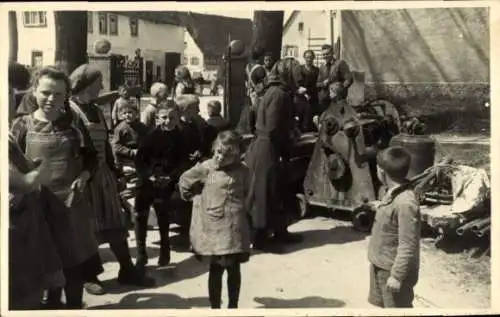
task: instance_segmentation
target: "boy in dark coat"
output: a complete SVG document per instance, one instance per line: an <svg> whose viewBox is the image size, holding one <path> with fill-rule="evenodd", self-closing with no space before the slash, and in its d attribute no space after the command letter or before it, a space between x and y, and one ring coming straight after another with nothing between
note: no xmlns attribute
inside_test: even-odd
<svg viewBox="0 0 500 317"><path fill-rule="evenodd" d="M182 165L183 151L181 134L178 128L179 114L177 108L165 102L158 104L157 119L157 127L148 134L138 149L136 159L136 168L140 181L135 201L135 226L138 256L136 266L142 271L147 263L146 243L147 225L150 207L153 203L157 217L160 234L161 246L158 266L167 266L170 262L170 253L169 230L170 218L169 202L179 177L183 170Z"/></svg>
<svg viewBox="0 0 500 317"><path fill-rule="evenodd" d="M115 128L113 142L112 141L114 155L115 155L118 167L125 167L123 166L135 167L135 160L139 146L148 133L148 128L143 123L139 121L139 113L137 108L131 102L124 102L121 106L119 115L123 118L123 121Z"/></svg>
<svg viewBox="0 0 500 317"><path fill-rule="evenodd" d="M420 245L420 215L419 204L414 192L406 179L411 160L410 154L401 147L390 147L377 154L377 173L380 180L388 189L378 206L368 249L368 256L370 263L370 285L369 302L374 305L385 308L411 308L414 296L413 289L418 280Z"/></svg>

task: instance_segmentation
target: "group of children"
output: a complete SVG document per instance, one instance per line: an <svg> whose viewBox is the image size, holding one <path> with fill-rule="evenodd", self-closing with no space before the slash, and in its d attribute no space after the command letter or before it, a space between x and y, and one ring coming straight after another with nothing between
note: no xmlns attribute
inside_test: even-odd
<svg viewBox="0 0 500 317"><path fill-rule="evenodd" d="M206 121L199 114L199 98L192 94L181 94L172 99L167 98L168 87L156 82L151 89L152 101L141 114L135 103L125 94L116 102L116 124L112 146L117 171L127 166L134 168L139 179L135 203L134 222L138 253L135 266L142 277L148 261L146 249L147 222L150 208L154 204L160 232L160 253L158 265L163 266L170 264L169 228L173 196L178 193L183 200L190 202L192 210L189 236L192 249L198 259L209 262L208 290L211 308L221 308L222 274L228 272L228 308L237 308L241 283L240 264L248 261L252 242L252 221L248 207L251 172L241 158L244 152L242 136L229 128L220 115L220 103L210 102L208 106L211 118ZM377 206L377 211L368 252L370 263L370 303L383 307L412 307L413 288L418 279L419 259L419 206L414 194L405 178L412 160L407 151L398 147L392 147L380 152L377 158L378 177L388 190ZM37 151L44 155L55 153L53 148L42 149L37 136L47 138L47 132L63 122L65 128L56 128L55 137L66 131L72 139L67 145L67 155L75 155L75 147L85 149L80 133L93 129L74 127L71 118L51 118L65 113L64 95L70 88L78 98L73 98L73 103L88 104L90 94L101 89L101 78L88 71L71 81L56 71L50 70L39 77L34 86L38 111L17 121L12 130L23 129L24 134L14 133L12 144L23 141L22 149L28 157ZM70 191L59 189L57 181L49 188L77 214L87 206L72 203L75 190L83 191L87 182L92 181L99 163L86 158L87 153L81 152L73 165L63 166L75 175L66 184ZM71 286L71 282L78 284L83 272L96 276L102 272L102 267L92 262L97 251L95 243L88 239L88 247L82 249L80 265L63 273L66 279L66 298L73 298L75 308L81 308L81 286ZM75 241L89 235L91 228L75 218L72 223L73 228L81 227L80 231L68 233ZM96 130L85 137L86 142L95 142L102 131ZM60 162L52 160L48 167L60 173ZM124 258L123 273L129 266L129 255ZM60 299L60 288L50 296ZM90 197L96 196L98 189L91 189ZM11 180L11 188L19 182ZM51 146L61 141L56 138ZM88 128L92 120L85 121ZM79 197L75 202L84 203ZM96 160L107 160L104 156ZM91 117L90 111L85 116Z"/></svg>

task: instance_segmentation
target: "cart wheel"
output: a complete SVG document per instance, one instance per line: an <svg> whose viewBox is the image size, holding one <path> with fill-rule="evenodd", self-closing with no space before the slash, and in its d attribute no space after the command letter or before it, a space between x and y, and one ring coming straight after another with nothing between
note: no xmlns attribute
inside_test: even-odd
<svg viewBox="0 0 500 317"><path fill-rule="evenodd" d="M365 205L353 209L352 213L352 221L354 229L355 229L361 232L369 233L373 225L375 213L369 206Z"/></svg>
<svg viewBox="0 0 500 317"><path fill-rule="evenodd" d="M301 219L309 215L309 206L306 199L305 195L301 194L297 194L296 196L300 212L300 217Z"/></svg>

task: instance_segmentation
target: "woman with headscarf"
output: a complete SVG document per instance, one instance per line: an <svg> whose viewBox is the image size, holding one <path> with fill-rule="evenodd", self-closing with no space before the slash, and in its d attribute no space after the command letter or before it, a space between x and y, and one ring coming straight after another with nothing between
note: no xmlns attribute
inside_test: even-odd
<svg viewBox="0 0 500 317"><path fill-rule="evenodd" d="M97 275L103 271L102 264L99 258L91 207L85 195L86 185L97 164L96 154L87 130L76 114L72 112L68 102L70 86L69 79L65 73L54 67L49 66L42 69L37 73L33 83L31 98L24 98L26 109L36 109L32 112L19 117L12 123L11 134L28 159L45 161L50 177L43 184L57 196L68 207L69 223L72 238L60 243L78 241L71 249L72 266L64 269L66 281L64 288L67 309L81 309L83 305L83 272L92 272ZM61 298L63 288L49 288L47 299L47 307L54 309L62 307Z"/></svg>
<svg viewBox="0 0 500 317"><path fill-rule="evenodd" d="M111 249L120 264L120 270L118 276L118 283L145 286L151 286L153 281L141 275L132 262L127 240L128 234L126 216L122 210L119 198L119 192L117 186L117 177L118 171L115 165L113 152L109 140L109 133L103 113L93 102L98 97L103 85L101 72L88 64L83 64L73 71L70 77L72 95L70 104L79 115L89 132L90 137L97 152L98 165L91 177L89 195L96 222L96 232L99 244L109 243ZM89 272L86 278L85 288L87 292L96 295L100 295L106 293L97 276Z"/></svg>
<svg viewBox="0 0 500 317"><path fill-rule="evenodd" d="M175 81L176 81L173 97L174 97L186 94L195 94L195 84L191 76L189 69L184 65L179 65L175 70Z"/></svg>
<svg viewBox="0 0 500 317"><path fill-rule="evenodd" d="M287 223L284 211L284 199L282 191L286 185L282 168L290 160L290 150L294 142L292 137L293 117L293 96L298 87L297 83L301 81L300 65L294 58L287 58L277 62L273 69L273 73L268 83L264 94L256 109L255 137L250 144L245 157L246 163L251 172L250 194L248 200L253 227L256 231L254 242L254 248L259 249L266 247L267 233L269 229L274 233L275 240L282 242L299 242L299 237L291 235L287 230Z"/></svg>

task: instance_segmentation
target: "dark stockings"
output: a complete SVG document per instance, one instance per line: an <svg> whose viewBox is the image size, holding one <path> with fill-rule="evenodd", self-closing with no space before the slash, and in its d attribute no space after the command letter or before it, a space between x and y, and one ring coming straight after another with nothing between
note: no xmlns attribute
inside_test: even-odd
<svg viewBox="0 0 500 317"><path fill-rule="evenodd" d="M71 270L65 270L66 284L64 288L65 295L66 299L66 309L82 309L83 305L83 281L80 277L78 273ZM54 289L49 289L47 299L47 304L48 308L56 309L60 304L63 288L58 288Z"/></svg>
<svg viewBox="0 0 500 317"><path fill-rule="evenodd" d="M120 270L125 270L130 269L133 265L129 249L128 243L126 239L115 241L110 241L109 243L111 251L112 251L120 265Z"/></svg>
<svg viewBox="0 0 500 317"><path fill-rule="evenodd" d="M228 304L228 308L237 308L241 283L241 277L240 264L238 263L226 268L213 262L210 266L208 286L209 290L209 297L211 305L211 308L221 308L222 277L225 270L227 270L228 274L227 282L229 302Z"/></svg>

